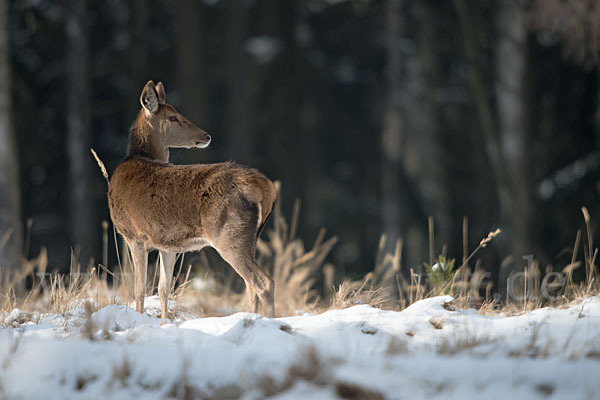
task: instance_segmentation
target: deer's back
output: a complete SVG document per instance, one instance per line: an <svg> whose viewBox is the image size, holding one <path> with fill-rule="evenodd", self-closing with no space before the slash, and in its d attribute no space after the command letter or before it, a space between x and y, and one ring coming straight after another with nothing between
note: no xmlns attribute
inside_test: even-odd
<svg viewBox="0 0 600 400"><path fill-rule="evenodd" d="M126 238L145 241L150 247L183 251L199 238L209 238L218 236L220 229L227 224L242 222L264 209L266 203L269 213L274 201L274 188L272 182L258 171L231 163L181 166L155 162L141 158L132 158L121 163L112 176L109 189L109 203L112 219L118 231Z"/></svg>

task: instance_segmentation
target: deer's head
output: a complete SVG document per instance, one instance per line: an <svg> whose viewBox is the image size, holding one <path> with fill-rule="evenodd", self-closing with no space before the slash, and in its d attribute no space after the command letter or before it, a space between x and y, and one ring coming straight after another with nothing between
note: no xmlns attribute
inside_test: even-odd
<svg viewBox="0 0 600 400"><path fill-rule="evenodd" d="M165 90L162 82L158 82L156 85L150 80L145 86L141 94L140 99L144 121L142 122L147 124L149 129L153 134L153 138L161 147L170 148L205 148L211 143L211 137L203 130L199 128L182 115L173 107L165 102L166 98Z"/></svg>

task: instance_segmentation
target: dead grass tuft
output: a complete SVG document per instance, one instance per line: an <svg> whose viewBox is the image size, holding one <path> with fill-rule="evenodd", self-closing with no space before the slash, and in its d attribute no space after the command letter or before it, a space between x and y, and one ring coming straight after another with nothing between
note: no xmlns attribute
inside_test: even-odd
<svg viewBox="0 0 600 400"><path fill-rule="evenodd" d="M540 393L542 395L547 397L551 396L554 392L556 388L554 384L550 383L541 383L536 386L536 391Z"/></svg>
<svg viewBox="0 0 600 400"><path fill-rule="evenodd" d="M319 386L324 386L327 382L325 363L323 361L315 348L311 346L301 353L295 363L290 366L286 376L282 381L278 381L269 375L264 375L258 379L258 387L265 398L277 395L290 389L296 381L300 380L312 383Z"/></svg>
<svg viewBox="0 0 600 400"><path fill-rule="evenodd" d="M355 384L343 382L336 382L336 392L339 397L343 399L354 400L383 400L384 396L380 393L376 391L359 386Z"/></svg>
<svg viewBox="0 0 600 400"><path fill-rule="evenodd" d="M586 358L596 359L600 359L600 350L598 349L594 349L589 351L586 353Z"/></svg>
<svg viewBox="0 0 600 400"><path fill-rule="evenodd" d="M279 328L280 330L289 334L293 334L294 332L293 328L289 325L285 324L281 324Z"/></svg>
<svg viewBox="0 0 600 400"><path fill-rule="evenodd" d="M439 330L443 329L443 322L444 322L443 318L434 317L432 316L429 320L429 322L434 328Z"/></svg>
<svg viewBox="0 0 600 400"><path fill-rule="evenodd" d="M199 397L193 397L194 399L199 398L203 400L235 400L239 399L243 397L243 392L238 386L234 385L226 385L217 388L213 390L211 394L207 395L206 394Z"/></svg>
<svg viewBox="0 0 600 400"><path fill-rule="evenodd" d="M404 354L409 354L409 348L407 342L397 337L393 336L388 344L387 351L386 349L386 354L393 356L393 355ZM414 331L413 334L408 336L414 336Z"/></svg>
<svg viewBox="0 0 600 400"><path fill-rule="evenodd" d="M132 366L130 361L128 357L124 356L121 361L113 365L111 382L119 382L122 387L127 386L129 378L132 376Z"/></svg>
<svg viewBox="0 0 600 400"><path fill-rule="evenodd" d="M304 381L316 386L323 387L332 385L339 398L345 399L368 400L375 400L384 399L383 395L376 391L371 389L365 388L355 384L333 380L329 373L330 368L327 367L336 360L323 360L315 347L308 347L305 351L301 352L295 363L290 366L284 379L279 381L269 375L265 375L258 379L257 383L257 387L262 394L261 398L269 398L285 392L291 389L297 381ZM392 339L388 349L389 354L398 354L405 351L405 347L401 348L400 340L396 344Z"/></svg>
<svg viewBox="0 0 600 400"><path fill-rule="evenodd" d="M84 390L87 385L97 380L98 376L94 374L88 373L82 373L77 376L75 383L75 390L80 391Z"/></svg>
<svg viewBox="0 0 600 400"><path fill-rule="evenodd" d="M454 355L462 352L471 350L477 347L494 343L495 341L489 337L485 336L477 335L467 332L462 332L460 336L452 337L443 337L437 345L436 350L438 354L445 355Z"/></svg>
<svg viewBox="0 0 600 400"><path fill-rule="evenodd" d="M540 341L543 343L541 344L537 342L540 337L540 331L544 323L536 323L533 327L530 340L526 345L521 348L511 350L508 355L512 357L541 358L548 358L553 352L557 350L556 344L552 340ZM568 346L568 340L566 346Z"/></svg>
<svg viewBox="0 0 600 400"><path fill-rule="evenodd" d="M96 340L96 334L98 330L98 326L92 318L92 316L95 310L91 302L87 301L84 303L85 317L85 321L83 326L81 332L82 337L86 338L91 341Z"/></svg>

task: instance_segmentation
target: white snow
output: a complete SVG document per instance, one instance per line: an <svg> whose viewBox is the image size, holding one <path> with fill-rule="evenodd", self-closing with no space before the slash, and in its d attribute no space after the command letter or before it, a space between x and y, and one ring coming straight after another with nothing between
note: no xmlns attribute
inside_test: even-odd
<svg viewBox="0 0 600 400"><path fill-rule="evenodd" d="M354 398L421 399L513 398L518 399L600 399L600 298L594 297L564 309L543 308L517 316L483 316L472 310L461 310L447 305L452 297L442 296L417 302L401 312L380 310L364 305L312 315L293 316L273 319L250 313L237 313L226 317L179 320L163 326L155 315L156 299L148 297L149 315L143 315L124 305L109 305L88 316L83 305L76 305L69 313L34 315L16 310L0 318L7 327L0 330L0 398L88 399L102 398L137 399L183 398L187 391L197 397L260 399L334 399L355 394Z"/></svg>
<svg viewBox="0 0 600 400"><path fill-rule="evenodd" d="M436 271L440 270L442 271L446 271L447 267L445 263L441 262L436 262L432 267L432 271Z"/></svg>

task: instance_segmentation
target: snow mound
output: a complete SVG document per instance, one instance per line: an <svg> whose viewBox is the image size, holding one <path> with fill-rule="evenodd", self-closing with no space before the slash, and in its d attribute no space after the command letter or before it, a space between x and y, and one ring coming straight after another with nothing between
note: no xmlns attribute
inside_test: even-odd
<svg viewBox="0 0 600 400"><path fill-rule="evenodd" d="M257 314L245 313L237 313L230 316L217 318L201 318L188 321L181 324L179 328L186 329L192 329L216 336L235 344L241 344L242 342L259 341L266 338L271 341L276 340L278 337L293 334L291 326L286 323L264 317Z"/></svg>
<svg viewBox="0 0 600 400"><path fill-rule="evenodd" d="M305 398L318 399L355 398L392 399L405 398L426 399L511 397L516 398L600 398L600 298L594 297L564 308L545 308L515 316L481 316L474 310L456 309L450 296L440 296L417 302L401 312L381 310L363 304L319 314L272 318L250 313L236 313L225 317L193 318L161 326L159 318L152 316L158 303L148 300L151 315L138 313L126 305L109 305L88 317L80 304L69 312L33 316L18 310L4 316L9 323L0 333L0 363L3 367L0 385L6 398L130 398L143 399L196 397L201 398L288 399ZM81 335L89 319L106 334Z"/></svg>
<svg viewBox="0 0 600 400"><path fill-rule="evenodd" d="M112 331L117 332L125 331L137 327L145 327L160 326L160 321L155 318L137 312L128 306L124 305L109 305L96 312L91 317L98 327Z"/></svg>
<svg viewBox="0 0 600 400"><path fill-rule="evenodd" d="M412 315L416 316L425 314L430 316L435 315L447 314L448 310L443 306L451 302L455 299L450 296L438 296L418 301L414 303L402 311L403 314L408 315Z"/></svg>

